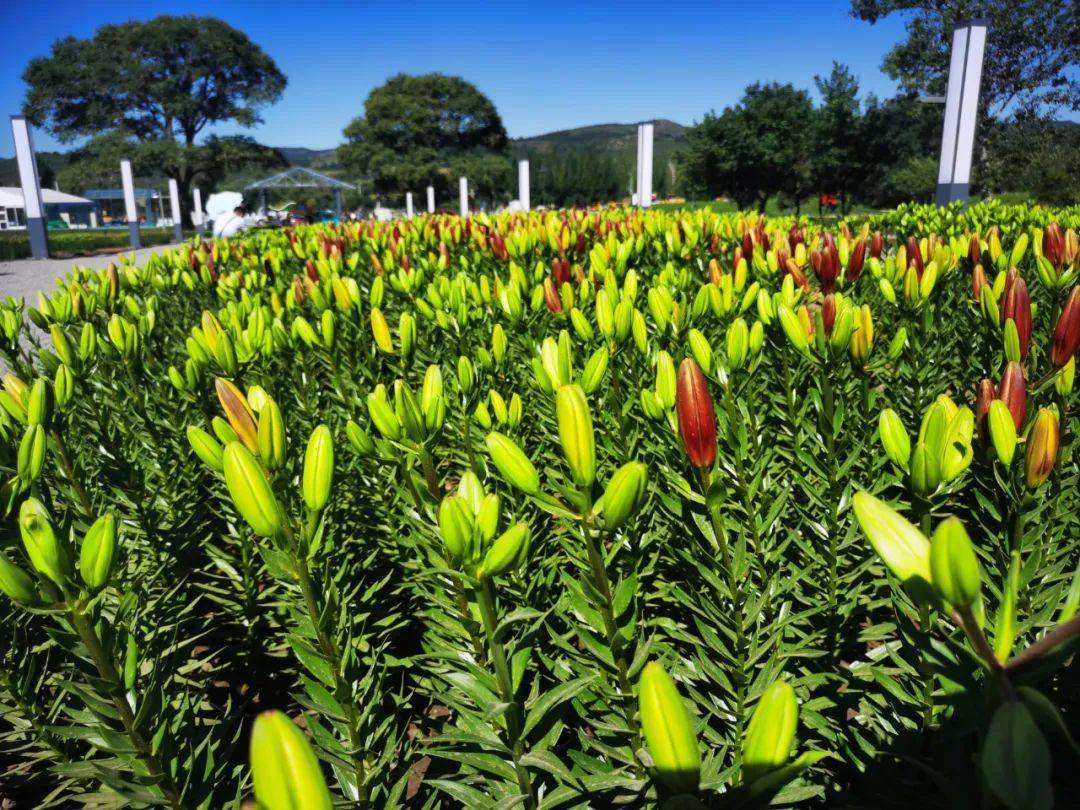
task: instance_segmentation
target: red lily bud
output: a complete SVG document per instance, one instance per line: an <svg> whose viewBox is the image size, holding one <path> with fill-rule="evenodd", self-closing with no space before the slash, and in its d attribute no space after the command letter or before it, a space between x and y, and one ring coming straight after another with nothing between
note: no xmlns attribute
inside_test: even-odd
<svg viewBox="0 0 1080 810"><path fill-rule="evenodd" d="M736 247L733 253L732 262L732 273L736 270L743 257L743 251L741 247ZM749 264L751 256L747 260Z"/></svg>
<svg viewBox="0 0 1080 810"><path fill-rule="evenodd" d="M792 223L788 236L788 242L791 252L795 251L798 244L805 244L805 233L803 229Z"/></svg>
<svg viewBox="0 0 1080 810"><path fill-rule="evenodd" d="M991 403L997 397L997 393L991 380L983 377L978 386L976 401L976 420L980 442L985 449L989 444L989 434L988 415Z"/></svg>
<svg viewBox="0 0 1080 810"><path fill-rule="evenodd" d="M1018 362L1012 361L1007 364L998 392L998 398L1006 404L1013 418L1015 426L1019 431L1026 415L1026 385L1023 368Z"/></svg>
<svg viewBox="0 0 1080 810"><path fill-rule="evenodd" d="M1003 298L1000 312L1003 324L1009 317L1015 322L1019 339L1021 358L1026 359L1029 350L1031 333L1031 308L1030 299L1026 283L1021 277L1017 276L1015 280Z"/></svg>
<svg viewBox="0 0 1080 810"><path fill-rule="evenodd" d="M1003 303L1008 297L1019 276L1018 268L1012 267L1007 270L1000 302L1001 300L1002 304L999 304L999 313L1003 304Z"/></svg>
<svg viewBox="0 0 1080 810"><path fill-rule="evenodd" d="M758 224L755 234L755 242L761 245L763 251L767 252L770 248L770 240L766 232L763 224Z"/></svg>
<svg viewBox="0 0 1080 810"><path fill-rule="evenodd" d="M976 233L971 236L969 243L969 258L973 265L979 265L981 258L981 245L979 235Z"/></svg>
<svg viewBox="0 0 1080 810"><path fill-rule="evenodd" d="M1065 238L1060 226L1057 222L1051 222L1046 227L1043 234L1042 247L1043 256L1053 265L1055 269L1060 269L1063 263L1065 248Z"/></svg>
<svg viewBox="0 0 1080 810"><path fill-rule="evenodd" d="M837 307L834 295L830 294L823 299L821 308L822 318L826 336L831 338L837 312Z"/></svg>
<svg viewBox="0 0 1080 810"><path fill-rule="evenodd" d="M742 244L743 255L747 258L748 264L753 255L754 243L750 230L748 229L744 234Z"/></svg>
<svg viewBox="0 0 1080 810"><path fill-rule="evenodd" d="M1028 438L1025 462L1025 478L1028 488L1036 488L1048 478L1054 466L1060 443L1060 432L1057 414L1052 410L1042 407L1036 416Z"/></svg>
<svg viewBox="0 0 1080 810"><path fill-rule="evenodd" d="M880 232L876 232L872 235L870 249L871 255L875 258L879 258L884 248L884 241L883 236Z"/></svg>
<svg viewBox="0 0 1080 810"><path fill-rule="evenodd" d="M920 247L917 239L913 235L907 239L906 245L906 249L908 264L915 267L917 278L921 281L925 269Z"/></svg>
<svg viewBox="0 0 1080 810"><path fill-rule="evenodd" d="M1050 357L1052 363L1055 368L1064 367L1080 346L1080 285L1072 289L1058 319L1053 336Z"/></svg>
<svg viewBox="0 0 1080 810"><path fill-rule="evenodd" d="M314 263L312 260L308 259L306 262L305 267L307 275L312 281L318 281L318 273Z"/></svg>
<svg viewBox="0 0 1080 810"><path fill-rule="evenodd" d="M864 236L858 240L849 258L849 262L846 272L846 278L848 282L853 283L857 281L861 274L864 265L867 246L867 241Z"/></svg>
<svg viewBox="0 0 1080 810"><path fill-rule="evenodd" d="M686 358L680 365L677 377L676 406L680 433L690 461L696 468L711 468L716 456L716 424L713 403L704 374L693 358Z"/></svg>
<svg viewBox="0 0 1080 810"><path fill-rule="evenodd" d="M978 304L981 300L981 296L982 290L986 287L988 283L985 271L982 265L978 263L974 265L972 272L972 290L973 300Z"/></svg>
<svg viewBox="0 0 1080 810"><path fill-rule="evenodd" d="M552 275L557 286L559 287L563 284L569 282L570 278L570 273L569 262L561 259L554 259L552 266Z"/></svg>
<svg viewBox="0 0 1080 810"><path fill-rule="evenodd" d="M786 270L793 278L794 284L804 291L809 291L809 282L802 270L797 264L793 258L788 258L786 265Z"/></svg>
<svg viewBox="0 0 1080 810"><path fill-rule="evenodd" d="M557 288L551 278L544 279L544 300L547 307L552 313L557 315L562 312L562 303Z"/></svg>

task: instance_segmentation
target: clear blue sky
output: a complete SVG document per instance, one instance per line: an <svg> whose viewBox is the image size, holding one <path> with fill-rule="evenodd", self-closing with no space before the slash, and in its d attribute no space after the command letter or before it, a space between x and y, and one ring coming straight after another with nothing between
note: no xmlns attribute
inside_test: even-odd
<svg viewBox="0 0 1080 810"><path fill-rule="evenodd" d="M688 124L735 101L748 83L759 80L788 82L812 90L814 74L828 73L833 58L849 64L864 91L890 96L896 87L879 69L884 53L903 36L903 20L896 16L872 26L850 18L848 0L717 2L641 2L637 0L569 2L431 2L412 0L381 2L161 2L10 0L5 4L3 47L0 51L0 156L13 154L7 116L19 110L26 89L20 77L29 58L48 54L52 42L64 36L89 37L100 24L174 13L217 15L243 31L273 57L290 82L281 101L263 112L264 123L246 132L267 145L330 148L341 142L343 126L361 111L367 92L395 73L439 71L465 77L493 99L511 136L525 136L588 124L666 118ZM37 150L58 149L57 142L44 132L34 132ZM221 126L220 134L240 131Z"/></svg>

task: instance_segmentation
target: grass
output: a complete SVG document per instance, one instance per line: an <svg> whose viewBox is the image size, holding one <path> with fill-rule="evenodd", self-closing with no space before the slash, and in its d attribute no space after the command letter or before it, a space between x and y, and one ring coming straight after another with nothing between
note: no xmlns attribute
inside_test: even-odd
<svg viewBox="0 0 1080 810"><path fill-rule="evenodd" d="M104 230L53 231L48 233L49 255L54 258L67 258L94 254L113 249L126 249L129 245L129 236L127 228ZM0 260L11 260L28 258L32 255L26 230L0 233ZM147 228L140 231L143 246L153 246L167 244L173 241L173 228Z"/></svg>

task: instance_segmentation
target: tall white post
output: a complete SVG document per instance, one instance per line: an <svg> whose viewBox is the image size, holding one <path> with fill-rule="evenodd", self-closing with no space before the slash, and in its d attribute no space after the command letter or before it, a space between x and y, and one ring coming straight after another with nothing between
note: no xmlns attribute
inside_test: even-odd
<svg viewBox="0 0 1080 810"><path fill-rule="evenodd" d="M204 216L202 206L201 190L196 187L193 191L193 200L194 200L192 216L193 223L197 231L201 233L204 222Z"/></svg>
<svg viewBox="0 0 1080 810"><path fill-rule="evenodd" d="M459 177L459 213L462 218L467 218L469 214L468 195L468 182L466 177Z"/></svg>
<svg viewBox="0 0 1080 810"><path fill-rule="evenodd" d="M120 167L125 206L125 214L129 230L130 244L133 249L141 247L141 242L131 163L126 159L121 161Z"/></svg>
<svg viewBox="0 0 1080 810"><path fill-rule="evenodd" d="M530 185L529 160L521 160L518 164L519 201L522 211L530 211Z"/></svg>
<svg viewBox="0 0 1080 810"><path fill-rule="evenodd" d="M641 205L642 196L641 194L642 186L643 144L643 124L637 125L636 162L636 171L634 187L634 193L637 197L634 201L637 205Z"/></svg>
<svg viewBox="0 0 1080 810"><path fill-rule="evenodd" d="M11 116L11 123L24 204L24 210L32 256L36 259L48 258L47 233L44 206L30 130L27 122L24 116Z"/></svg>
<svg viewBox="0 0 1080 810"><path fill-rule="evenodd" d="M406 215L408 219L412 219L414 215L413 204L413 196L411 192L406 192Z"/></svg>
<svg viewBox="0 0 1080 810"><path fill-rule="evenodd" d="M178 186L176 179L170 177L169 185L171 216L173 220L174 242L182 242L183 238L180 200Z"/></svg>
<svg viewBox="0 0 1080 810"><path fill-rule="evenodd" d="M646 208L651 206L652 188L654 123L646 123L641 125L641 150L641 161L639 173L639 206Z"/></svg>
<svg viewBox="0 0 1080 810"><path fill-rule="evenodd" d="M427 210L429 214L433 214L435 211L435 192L433 186L428 185L426 190L427 202Z"/></svg>
<svg viewBox="0 0 1080 810"><path fill-rule="evenodd" d="M984 53L989 20L978 19L958 22L954 28L952 50L947 89L936 199L940 206L956 200L965 200L969 197L971 167Z"/></svg>

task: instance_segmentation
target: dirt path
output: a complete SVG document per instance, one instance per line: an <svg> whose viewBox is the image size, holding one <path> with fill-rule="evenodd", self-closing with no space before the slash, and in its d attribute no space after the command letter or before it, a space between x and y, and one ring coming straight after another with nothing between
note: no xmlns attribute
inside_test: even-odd
<svg viewBox="0 0 1080 810"><path fill-rule="evenodd" d="M119 261L119 253L63 259L50 259L44 260L26 259L10 261L0 261L0 298L13 297L21 297L34 304L37 291L50 291L55 289L56 280L63 277L77 265L99 269L105 268L110 261ZM170 246L159 245L135 251L136 262L140 262L153 253L161 253ZM131 251L125 251L122 255L130 255Z"/></svg>

